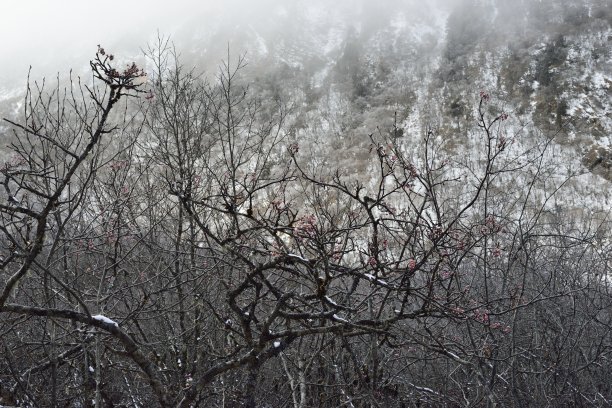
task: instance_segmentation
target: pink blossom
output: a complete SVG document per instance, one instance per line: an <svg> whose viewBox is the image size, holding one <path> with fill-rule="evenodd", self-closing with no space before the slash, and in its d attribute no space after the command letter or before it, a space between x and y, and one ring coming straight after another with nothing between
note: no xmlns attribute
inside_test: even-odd
<svg viewBox="0 0 612 408"><path fill-rule="evenodd" d="M311 214L312 215L307 215L299 219L296 224L294 230L297 236L304 238L310 237L311 239L316 233L316 225L317 221L316 216Z"/></svg>
<svg viewBox="0 0 612 408"><path fill-rule="evenodd" d="M114 161L110 163L110 168L114 171L116 171L126 167L127 163L128 162L121 160L117 160L119 161Z"/></svg>
<svg viewBox="0 0 612 408"><path fill-rule="evenodd" d="M493 247L492 254L495 257L500 257L502 251L498 243L494 249Z"/></svg>
<svg viewBox="0 0 612 408"><path fill-rule="evenodd" d="M474 319L479 322L485 324L489 324L489 311L485 309L485 310L478 309L473 312L474 316Z"/></svg>
<svg viewBox="0 0 612 408"><path fill-rule="evenodd" d="M456 308L452 308L451 311L452 313L458 316L462 316L465 312L465 310L463 308L459 307L454 307Z"/></svg>

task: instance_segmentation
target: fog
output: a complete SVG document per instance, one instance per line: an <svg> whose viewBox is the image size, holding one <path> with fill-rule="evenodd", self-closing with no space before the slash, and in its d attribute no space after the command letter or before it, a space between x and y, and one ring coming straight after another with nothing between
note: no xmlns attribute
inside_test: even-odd
<svg viewBox="0 0 612 408"><path fill-rule="evenodd" d="M156 30L171 33L186 22L192 14L186 13L185 9L195 9L202 14L210 7L206 2L191 0L180 0L181 7L173 6L178 2L147 1L149 2L109 0L99 3L77 0L63 0L59 3L45 0L25 0L20 2L6 2L0 15L0 36L4 39L0 43L0 61L3 67L0 73L0 81L14 80L18 76L24 77L29 65L33 65L33 74L46 74L85 62L84 56L91 55L97 44L107 44L116 46L124 52L134 52L138 46L145 44Z"/></svg>
<svg viewBox="0 0 612 408"><path fill-rule="evenodd" d="M271 1L258 1L256 7L249 1L180 0L171 2L155 0L145 2L110 0L99 3L77 0L63 0L59 3L46 0L24 0L3 5L3 11L0 15L0 61L3 68L0 72L0 78L4 80L26 70L31 64L35 72L63 69L66 63L72 65L78 62L83 56L92 54L97 44L102 44L118 53L134 53L154 38L158 30L165 35L174 35L203 25L218 24L218 17L226 18L223 24L234 25L232 15L238 19L248 14L255 22L276 5ZM261 15L253 14L257 10Z"/></svg>
<svg viewBox="0 0 612 408"><path fill-rule="evenodd" d="M57 2L45 0L6 1L0 19L0 64L0 91L12 90L25 84L28 68L32 65L32 78L55 76L57 72L65 74L72 69L81 74L86 71L98 43L119 57L130 61L142 55L142 49L155 42L158 35L171 38L181 54L205 71L217 66L226 55L228 46L234 55L247 52L249 58L265 55L269 51L267 64L283 61L289 51L293 60L316 59L329 51L333 39L338 46L351 31L360 33L359 41L366 40L369 33L379 33L381 47L385 47L398 23L405 28L402 34L411 47L414 40L403 34L428 35L420 50L426 53L441 51L439 45L445 42L449 59L467 52L477 43L506 46L514 41L521 47L535 40L536 36L529 36L529 30L554 35L554 30L543 28L553 19L558 19L567 1L539 0L517 0L511 3L505 0L388 0L376 2L369 0L308 0L220 0L130 1L108 0L100 4L81 0L64 0ZM606 0L590 0L591 7L606 8Z"/></svg>
<svg viewBox="0 0 612 408"><path fill-rule="evenodd" d="M6 4L0 17L0 34L4 40L0 42L0 87L24 80L31 64L33 77L53 75L56 71L65 72L70 68L80 69L85 67L97 44L102 44L115 53L131 58L140 53L140 49L155 39L158 33L172 37L179 48L186 49L215 33L215 40L229 44L233 39L244 37L244 29L276 30L292 29L293 13L313 5L334 10L351 18L368 18L384 10L401 11L410 15L418 14L424 9L443 6L446 2L439 0L427 3L413 0L391 0L382 4L361 0L349 0L330 2L320 0L305 2L294 0L261 0L254 2L245 0L215 1L180 0L171 2L155 0L145 2L110 0L100 3L77 0L63 0L59 2L44 0L25 0ZM230 45L242 52L241 45L235 43ZM205 50L206 44L198 44Z"/></svg>

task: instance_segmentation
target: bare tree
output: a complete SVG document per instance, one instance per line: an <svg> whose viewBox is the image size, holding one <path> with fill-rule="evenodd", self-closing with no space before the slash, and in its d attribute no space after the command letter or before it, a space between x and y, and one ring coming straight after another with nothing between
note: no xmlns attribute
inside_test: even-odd
<svg viewBox="0 0 612 408"><path fill-rule="evenodd" d="M15 133L14 156L2 169L5 203L0 204L3 288L0 299L3 358L0 368L0 396L25 406L254 406L264 403L275 406L468 406L607 405L611 396L607 383L610 334L607 220L589 216L566 223L560 195L568 180L549 153L554 145L550 138L535 134L530 144L514 144L507 127L508 118L483 91L477 111L478 131L470 158L453 154L433 128L407 146L398 127L368 136L366 177L324 167L287 130L293 114L282 101L257 98L242 75L245 58L225 62L211 81L184 67L170 43L162 39L146 52L153 69L145 88L143 74L134 64L122 71L112 67L113 57L100 48L92 64L94 83L46 93L43 86L28 91L22 122L11 121Z"/></svg>
<svg viewBox="0 0 612 408"><path fill-rule="evenodd" d="M125 356L141 369L160 400L164 400L164 390L158 374L133 338L116 323L99 313L99 296L91 293L92 275L104 275L108 270L82 271L79 256L80 234L93 222L81 208L98 173L109 139L123 134L121 126L111 124L111 118L122 100L138 94L144 74L134 63L121 70L113 66L114 57L99 46L95 59L90 62L94 81L85 85L78 79L71 78L69 87L62 89L59 80L55 89L47 91L44 82L27 88L22 123L9 121L14 128L15 141L11 146L13 157L2 169L4 201L0 206L2 221L2 277L4 282L0 298L0 309L3 313L3 333L5 362L14 381L10 393L20 391L19 404L63 405L71 401L70 397L60 397L61 390L80 386L65 370L67 365L72 365L74 356L90 352L92 334L101 329L120 347ZM47 380L33 374L51 369L51 392L47 391ZM44 323L21 327L24 319ZM25 345L29 353L17 352ZM86 371L73 366L67 370ZM97 386L96 401L98 406L99 390Z"/></svg>

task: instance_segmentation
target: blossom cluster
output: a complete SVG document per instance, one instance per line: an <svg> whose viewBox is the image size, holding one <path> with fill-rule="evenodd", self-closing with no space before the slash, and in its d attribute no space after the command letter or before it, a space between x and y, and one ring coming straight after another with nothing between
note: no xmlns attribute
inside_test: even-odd
<svg viewBox="0 0 612 408"><path fill-rule="evenodd" d="M311 238L315 236L316 232L316 224L317 220L315 216L311 214L300 218L297 222L294 228L295 233L298 237L305 238Z"/></svg>

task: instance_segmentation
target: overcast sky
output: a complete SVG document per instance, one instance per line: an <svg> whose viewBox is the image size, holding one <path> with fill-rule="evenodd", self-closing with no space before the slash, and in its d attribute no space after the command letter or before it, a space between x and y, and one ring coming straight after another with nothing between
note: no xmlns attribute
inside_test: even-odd
<svg viewBox="0 0 612 408"><path fill-rule="evenodd" d="M26 78L28 67L32 64L34 77L53 75L56 71L65 72L69 69L85 67L95 51L97 44L101 44L110 51L125 56L127 52L137 54L139 49L155 39L158 29L161 34L174 36L181 28L189 23L193 26L204 26L212 22L223 25L230 24L238 16L255 19L269 11L271 7L285 2L302 0L158 0L105 0L98 2L87 0L3 0L0 16L0 87Z"/></svg>
<svg viewBox="0 0 612 408"><path fill-rule="evenodd" d="M193 31L212 26L236 29L240 21L265 27L278 24L278 9L292 3L304 6L315 2L324 7L333 7L339 4L354 5L372 0L162 0L104 0L98 3L91 0L3 0L0 16L0 89L25 80L29 65L33 66L32 77L52 76L57 72L65 73L71 68L83 71L95 51L97 44L101 44L109 51L128 58L138 55L141 48L154 41L158 31L165 36L171 35L174 41L183 26ZM410 4L414 7L422 7L425 2L438 2L443 0L385 0L379 6L394 6ZM185 40L192 41L188 34ZM283 19L292 17L285 15Z"/></svg>
<svg viewBox="0 0 612 408"><path fill-rule="evenodd" d="M121 43L121 48L136 50L152 39L158 29L163 33L172 33L179 27L196 14L205 14L212 9L224 4L224 0L213 1L191 0L150 0L146 1L106 0L99 2L87 0L2 0L2 11L0 15L0 78L14 75L27 69L29 65L33 65L34 73L49 70L65 70L67 63L72 64L71 60L81 61L83 57L94 55L96 44L102 44L108 47Z"/></svg>

